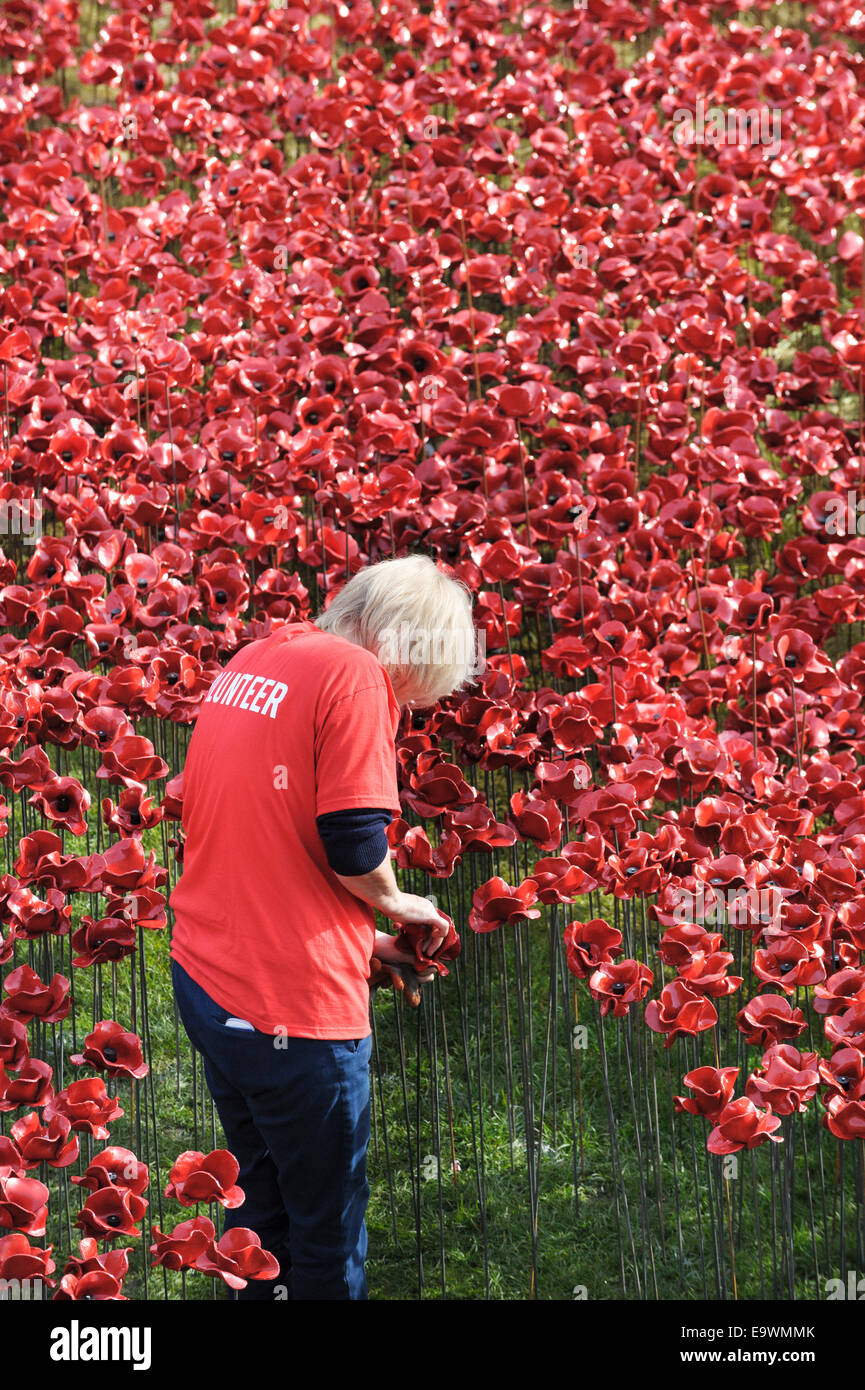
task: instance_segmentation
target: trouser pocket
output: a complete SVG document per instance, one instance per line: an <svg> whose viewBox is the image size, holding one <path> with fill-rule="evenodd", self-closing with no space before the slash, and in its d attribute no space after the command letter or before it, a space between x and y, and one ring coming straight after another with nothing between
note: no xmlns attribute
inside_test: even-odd
<svg viewBox="0 0 865 1390"><path fill-rule="evenodd" d="M171 965L173 985L179 1013L185 1029L191 1040L200 1052L205 1050L202 1039L202 1029L215 1027L222 1029L227 1019L231 1016L229 1012L216 1003L176 961L172 960Z"/></svg>

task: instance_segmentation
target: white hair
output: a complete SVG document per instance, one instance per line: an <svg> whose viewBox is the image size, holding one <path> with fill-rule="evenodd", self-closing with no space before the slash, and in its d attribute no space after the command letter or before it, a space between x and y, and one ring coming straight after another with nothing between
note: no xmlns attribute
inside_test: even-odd
<svg viewBox="0 0 865 1390"><path fill-rule="evenodd" d="M472 596L464 584L447 576L428 556L416 555L382 561L357 572L336 594L316 622L317 626L367 649L381 661L397 693L416 703L432 704L450 694L479 673L477 634L472 622Z"/></svg>

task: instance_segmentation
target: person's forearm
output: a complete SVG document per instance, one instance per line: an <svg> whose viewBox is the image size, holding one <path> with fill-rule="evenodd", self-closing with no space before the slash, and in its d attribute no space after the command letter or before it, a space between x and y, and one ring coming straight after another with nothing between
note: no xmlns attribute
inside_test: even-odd
<svg viewBox="0 0 865 1390"><path fill-rule="evenodd" d="M398 917L404 897L397 883L390 859L389 854L377 868L363 875L347 876L335 874L339 882L351 893L384 915L391 918Z"/></svg>
<svg viewBox="0 0 865 1390"><path fill-rule="evenodd" d="M392 962L397 959L396 944L398 937L385 931L375 930L375 941L372 952L372 957ZM413 958L406 953L401 953L401 959L407 963Z"/></svg>
<svg viewBox="0 0 865 1390"><path fill-rule="evenodd" d="M363 875L344 876L334 873L338 881L353 895L400 924L421 926L427 929L422 948L428 956L433 956L446 939L453 925L449 917L439 911L433 899L403 892L399 887L388 855L377 868ZM390 958L401 959L400 955L394 956L396 938L384 933L377 933L374 954L384 959L383 951L387 951Z"/></svg>

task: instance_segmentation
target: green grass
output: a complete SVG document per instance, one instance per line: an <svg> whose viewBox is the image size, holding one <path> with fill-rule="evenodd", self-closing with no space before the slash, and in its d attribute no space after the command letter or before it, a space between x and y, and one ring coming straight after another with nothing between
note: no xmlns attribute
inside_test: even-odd
<svg viewBox="0 0 865 1390"><path fill-rule="evenodd" d="M770 1296L793 1283L797 1298L819 1296L825 1280L841 1274L843 1245L849 1268L863 1268L860 1146L846 1145L844 1181L837 1183L838 1142L819 1127L813 1102L807 1120L808 1163L798 1122L784 1121L785 1142L737 1155L737 1170L726 1186L720 1161L705 1154L705 1122L671 1115L671 1095L684 1093L682 1076L692 1065L715 1062L711 1033L686 1049L678 1041L669 1053L642 1022L642 1006L604 1025L610 1095L605 1090L599 1023L586 987L561 969L561 929L567 920L602 916L625 930L627 955L638 955L655 972L654 997L664 981L654 924L644 934L635 906L596 893L543 913L540 920L479 937L466 928L472 888L498 871L513 883L529 873L536 854L526 843L496 858L467 855L459 875L445 884L409 873L403 883L414 891L438 893L460 928L465 949L448 978L425 990L421 1011L409 1011L387 990L376 995L372 1136L369 1153L369 1286L373 1299L438 1298L573 1299L575 1289L594 1300L644 1296L663 1299L732 1296L731 1221L738 1297ZM131 1148L151 1168L150 1207L125 1288L129 1297L181 1297L183 1276L144 1269L151 1222L166 1232L195 1212L163 1197L170 1165L183 1150L222 1147L224 1140L188 1041L175 1018L167 930L140 931L136 956L87 971L70 966L70 938L45 938L19 950L46 979L57 970L72 978L76 1008L62 1024L33 1032L33 1052L53 1065L57 1090L79 1074L68 1062L96 1021L113 1017L143 1039L152 1072L141 1082L108 1082L126 1112L111 1128L111 1143ZM80 1237L72 1225L84 1195L44 1169L53 1193L49 1234L60 1269ZM730 1017L721 1004L721 1065L742 1064L739 1091L760 1050L745 1050L735 1025L736 996ZM140 726L175 772L183 764L184 730L147 721ZM143 834L144 848L177 876L168 840L177 828L165 823ZM793 1271L783 1270L780 1196L785 1184L791 1192ZM186 1298L225 1297L222 1285L194 1272L185 1279ZM490 778L488 803L501 818L513 780L502 770ZM88 839L65 836L64 853L84 854L99 847L92 830ZM84 914L101 915L88 895L73 897L73 928ZM535 1242L526 1136L538 1174ZM57 764L86 781L80 753L59 755ZM78 1173L103 1144L84 1139ZM576 1023L586 1028L584 1048L573 1047ZM25 830L18 801L14 839ZM758 982L746 980L741 998L751 997Z"/></svg>
<svg viewBox="0 0 865 1390"><path fill-rule="evenodd" d="M718 1296L711 1231L713 1198L723 1293L732 1294L729 1237L719 1160L705 1155L703 1122L680 1116L671 1135L668 1054L639 1018L604 1024L617 1151L613 1151L597 1029L584 984L576 987L588 1046L571 1054L573 993L557 994L547 1051L550 931L560 931L559 924L530 923L521 932L519 973L516 930L505 927L503 940L464 932L464 954L449 978L426 990L421 1012L409 1011L382 990L375 1005L374 1121L369 1154L369 1286L373 1299L486 1297L509 1300L638 1297L699 1299ZM171 1163L187 1147L207 1150L224 1142L182 1028L177 1046L166 931L144 937L151 1076L140 1083L109 1083L127 1113L112 1125L111 1142L132 1148L151 1167L150 1220L166 1231L194 1213L161 1196ZM738 1173L729 1184L739 1298L757 1298L773 1289L770 1171L784 1160L766 1146L739 1159ZM823 1236L817 1144L809 1121L809 1164L803 1164L797 1132L793 1232L796 1296L816 1297L822 1279L838 1275L838 1215ZM79 1044L96 1016L132 1019L132 962L86 973L101 990L95 1014L88 979L76 970L75 1030ZM141 1249L135 1256L125 1290L132 1297L181 1297L182 1276L144 1269ZM534 1090L528 1114L534 1157L540 1137L536 1249L533 1272L532 1219L526 1147L526 1074ZM56 1066L74 1050L69 1018L36 1049ZM64 1256L73 1249L64 1199L55 1202L49 1239ZM186 1298L226 1297L221 1285L193 1272L185 1281ZM849 1265L856 1268L851 1161L846 1186ZM826 1135L823 1186L832 1204L836 1142ZM676 1045L669 1060L674 1093L693 1058ZM520 997L531 1064L523 1070L519 1042ZM143 1035L141 975L137 965L135 1023ZM758 1243L752 1205L755 1183L763 1231ZM80 1168L103 1145L85 1140ZM812 1223L817 1231L819 1272L814 1269ZM72 1219L80 1205L78 1190L71 1188ZM612 921L614 905L605 899L599 909ZM447 1031L447 1070L444 1063L442 1020ZM539 1126L545 1069L544 1121ZM627 1235L625 1198L634 1239ZM470 1006L463 1024L459 1000Z"/></svg>

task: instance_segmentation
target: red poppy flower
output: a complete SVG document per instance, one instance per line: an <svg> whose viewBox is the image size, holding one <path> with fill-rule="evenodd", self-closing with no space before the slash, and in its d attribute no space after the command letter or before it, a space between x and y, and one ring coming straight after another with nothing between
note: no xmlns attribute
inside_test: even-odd
<svg viewBox="0 0 865 1390"><path fill-rule="evenodd" d="M95 1270L81 1275L69 1273L63 1275L52 1301L127 1301L126 1296L122 1294L120 1281L106 1270Z"/></svg>
<svg viewBox="0 0 865 1390"><path fill-rule="evenodd" d="M793 993L794 989L814 985L826 978L822 947L816 943L810 945L792 934L780 933L767 938L766 948L754 952L753 968L756 975L767 983L777 985L788 995Z"/></svg>
<svg viewBox="0 0 865 1390"><path fill-rule="evenodd" d="M26 1286L38 1280L50 1287L55 1287L55 1282L47 1278L55 1269L55 1264L50 1257L54 1247L41 1248L31 1245L24 1233L0 1235L0 1280L7 1284L18 1283Z"/></svg>
<svg viewBox="0 0 865 1390"><path fill-rule="evenodd" d="M856 1093L865 1078L865 1055L854 1047L840 1047L835 1050L830 1058L817 1060L821 1079L830 1087L823 1100L832 1094L843 1095L851 1092Z"/></svg>
<svg viewBox="0 0 865 1390"><path fill-rule="evenodd" d="M21 1164L24 1169L34 1169L44 1162L55 1168L68 1167L79 1155L79 1142L77 1136L71 1134L71 1122L64 1116L55 1114L46 1121L34 1112L16 1121L11 1128L11 1135L20 1152Z"/></svg>
<svg viewBox="0 0 865 1390"><path fill-rule="evenodd" d="M46 1185L35 1179L4 1175L0 1169L0 1230L15 1230L34 1237L44 1236L47 1217L47 1206L50 1191Z"/></svg>
<svg viewBox="0 0 865 1390"><path fill-rule="evenodd" d="M458 767L445 762L438 753L420 753L417 762L417 771L410 776L409 787L404 793L406 801L417 814L424 817L438 817L447 809L454 809L468 805L477 798L477 793L464 779Z"/></svg>
<svg viewBox="0 0 865 1390"><path fill-rule="evenodd" d="M29 1056L28 1034L25 1024L4 1014L0 1008L0 1061L8 1071L16 1071Z"/></svg>
<svg viewBox="0 0 865 1390"><path fill-rule="evenodd" d="M82 914L81 925L71 936L72 945L77 954L72 957L72 965L79 967L84 967L105 961L117 961L132 953L136 947L136 927L128 920L118 917L108 917L97 920Z"/></svg>
<svg viewBox="0 0 865 1390"><path fill-rule="evenodd" d="M402 818L396 818L387 828L387 837L390 845L396 849L396 862L399 868L418 868L434 876L447 877L453 870L454 863L459 859L462 843L458 834L452 833L446 836L435 850L421 827L410 827Z"/></svg>
<svg viewBox="0 0 865 1390"><path fill-rule="evenodd" d="M473 905L469 917L469 927L476 932L483 933L495 930L505 922L516 922L540 917L540 911L531 906L537 900L536 887L534 879L527 879L515 888L511 888L502 878L494 877L481 886L473 895Z"/></svg>
<svg viewBox="0 0 865 1390"><path fill-rule="evenodd" d="M579 759L539 762L535 769L535 778L543 795L572 806L589 784L591 779L590 769L587 763Z"/></svg>
<svg viewBox="0 0 865 1390"><path fill-rule="evenodd" d="M625 1017L632 1003L642 1000L651 988L653 977L652 971L636 960L626 959L618 962L605 962L593 971L589 979L589 987L592 997L599 1002L602 1018L612 1012L615 1017Z"/></svg>
<svg viewBox="0 0 865 1390"><path fill-rule="evenodd" d="M105 823L110 830L121 836L132 836L153 828L162 820L164 812L154 799L143 794L139 786L124 790L120 795L116 805L109 797L102 800L102 815Z"/></svg>
<svg viewBox="0 0 865 1390"><path fill-rule="evenodd" d="M41 898L28 887L21 887L10 893L7 902L8 910L15 920L16 935L22 939L35 939L47 933L64 935L68 932L72 913L71 907L67 906L62 892L55 888L45 889L45 897Z"/></svg>
<svg viewBox="0 0 865 1390"><path fill-rule="evenodd" d="M90 873L88 887L89 892L101 892L134 889L138 890L161 885L167 877L165 870L156 865L155 851L146 856L139 838L125 838L114 843L100 855L91 855L89 863Z"/></svg>
<svg viewBox="0 0 865 1390"><path fill-rule="evenodd" d="M541 850L548 851L557 849L561 841L562 815L555 802L518 791L510 799L511 819L520 837L533 840Z"/></svg>
<svg viewBox="0 0 865 1390"><path fill-rule="evenodd" d="M622 954L622 933L602 919L592 919L587 922L574 921L566 926L564 936L568 969L578 978L587 979L601 965L611 963L615 957Z"/></svg>
<svg viewBox="0 0 865 1390"><path fill-rule="evenodd" d="M688 962L679 967L680 976L694 990L713 998L720 998L733 993L741 986L743 977L729 976L725 973L734 960L732 953L721 951L707 953L703 951L695 951Z"/></svg>
<svg viewBox="0 0 865 1390"><path fill-rule="evenodd" d="M663 865L653 860L653 845L641 842L639 835L628 843L622 853L609 856L608 865L613 877L613 892L616 897L628 899L638 894L651 894L660 891L664 876ZM650 842L652 837L646 837Z"/></svg>
<svg viewBox="0 0 865 1390"><path fill-rule="evenodd" d="M135 1223L142 1219L149 1203L129 1188L109 1185L98 1189L89 1195L74 1224L90 1237L103 1240L115 1239L122 1235L137 1237L142 1233Z"/></svg>
<svg viewBox="0 0 865 1390"><path fill-rule="evenodd" d="M231 1227L216 1243L210 1242L207 1249L194 1260L192 1267L201 1272L221 1277L230 1288L237 1289L245 1287L248 1280L272 1280L278 1276L280 1267L275 1257L261 1247L260 1239L253 1231L240 1227Z"/></svg>
<svg viewBox="0 0 865 1390"><path fill-rule="evenodd" d="M93 1158L83 1176L72 1176L72 1182L86 1187L92 1192L112 1186L128 1189L140 1197L149 1184L149 1175L147 1166L141 1163L130 1150L115 1145L107 1148Z"/></svg>
<svg viewBox="0 0 865 1390"><path fill-rule="evenodd" d="M61 861L62 841L60 837L49 831L35 831L19 840L19 853L13 870L23 882L40 883L45 878L49 879Z"/></svg>
<svg viewBox="0 0 865 1390"><path fill-rule="evenodd" d="M738 1026L748 1043L764 1048L793 1039L803 1032L807 1025L802 1011L790 1005L786 999L774 994L761 994L745 1005L737 1015Z"/></svg>
<svg viewBox="0 0 865 1390"><path fill-rule="evenodd" d="M244 1200L244 1192L235 1184L240 1168L233 1155L227 1150L215 1150L206 1155L197 1151L187 1151L178 1156L172 1167L165 1193L166 1197L172 1197L187 1206L200 1202L216 1202L229 1209L238 1207Z"/></svg>
<svg viewBox="0 0 865 1390"><path fill-rule="evenodd" d="M83 835L87 829L86 813L91 803L91 796L76 778L52 776L41 785L29 799L51 822L64 826L73 835Z"/></svg>
<svg viewBox="0 0 865 1390"><path fill-rule="evenodd" d="M718 1068L709 1066L701 1066L685 1074L684 1083L694 1094L690 1097L674 1097L676 1113L685 1112L695 1115L702 1115L713 1121L717 1120L721 1113L732 1099L736 1078L740 1071L739 1067Z"/></svg>
<svg viewBox="0 0 865 1390"><path fill-rule="evenodd" d="M745 1095L757 1104L765 1106L777 1114L784 1115L803 1110L816 1093L820 1080L816 1053L803 1054L787 1043L770 1046L763 1055L761 1068L750 1075L746 1083Z"/></svg>
<svg viewBox="0 0 865 1390"><path fill-rule="evenodd" d="M38 1107L43 1106L50 1100L54 1093L51 1085L52 1069L48 1064L29 1056L21 1065L17 1075L7 1072L4 1062L0 1061L0 1113L13 1110L23 1105Z"/></svg>
<svg viewBox="0 0 865 1390"><path fill-rule="evenodd" d="M26 1024L37 1018L46 1023L59 1022L68 1015L72 1002L69 996L70 981L65 977L56 973L46 986L40 978L28 965L21 965L4 978L3 987L6 997L0 1005L0 1013L6 1017Z"/></svg>
<svg viewBox="0 0 865 1390"><path fill-rule="evenodd" d="M196 1262L215 1242L215 1229L211 1220L205 1217L196 1217L179 1223L170 1235L163 1234L158 1227L153 1226L154 1243L150 1248L153 1266L163 1265L170 1270L178 1271L196 1267Z"/></svg>
<svg viewBox="0 0 865 1390"><path fill-rule="evenodd" d="M683 980L675 980L664 987L658 1000L652 1000L646 1005L645 1018L646 1025L653 1030L667 1035L666 1047L670 1047L678 1036L693 1036L714 1026L718 1018L717 1012L708 999L691 988Z"/></svg>
<svg viewBox="0 0 865 1390"><path fill-rule="evenodd" d="M83 1052L69 1056L74 1066L91 1065L111 1076L122 1076L139 1079L148 1074L149 1067L143 1060L140 1040L136 1034L125 1031L115 1021L101 1021L85 1039Z"/></svg>
<svg viewBox="0 0 865 1390"><path fill-rule="evenodd" d="M55 1114L68 1118L73 1130L88 1133L95 1139L104 1140L109 1137L108 1124L123 1115L124 1111L114 1099L108 1095L103 1081L99 1078L74 1081L64 1090L57 1093L48 1103L43 1112L43 1122L48 1123Z"/></svg>
<svg viewBox="0 0 865 1390"><path fill-rule="evenodd" d="M721 1155L733 1153L745 1148L750 1149L756 1147L769 1140L781 1142L782 1137L774 1132L781 1126L781 1120L769 1111L760 1111L751 1099L744 1096L728 1103L721 1112L707 1140L707 1148L710 1152Z"/></svg>
<svg viewBox="0 0 865 1390"><path fill-rule="evenodd" d="M834 1045L844 1047L851 1046L865 1051L865 1004L858 1003L838 1013L827 1017L824 1026L826 1038Z"/></svg>
<svg viewBox="0 0 865 1390"><path fill-rule="evenodd" d="M25 1171L21 1153L15 1141L8 1136L0 1135L0 1168L3 1168L21 1177Z"/></svg>
<svg viewBox="0 0 865 1390"><path fill-rule="evenodd" d="M699 544L705 540L708 527L708 516L698 499L692 498L680 498L665 504L659 514L658 523L666 539L676 545L688 547Z"/></svg>
<svg viewBox="0 0 865 1390"><path fill-rule="evenodd" d="M115 738L111 745L103 750L101 765L97 768L96 775L114 782L120 782L128 789L146 790L146 781L163 779L168 773L168 764L156 754L150 741L144 737L130 735Z"/></svg>
<svg viewBox="0 0 865 1390"><path fill-rule="evenodd" d="M861 1093L855 1096L833 1095L827 1100L827 1111L823 1118L823 1123L833 1135L840 1139L865 1139L865 1096Z"/></svg>
<svg viewBox="0 0 865 1390"><path fill-rule="evenodd" d="M854 1004L865 1004L865 969L858 967L846 967L831 974L824 984L818 984L814 991L814 1004L815 1012L822 1015L829 1015L839 1013Z"/></svg>
<svg viewBox="0 0 865 1390"><path fill-rule="evenodd" d="M182 772L166 783L165 791L160 806L167 818L179 820L182 812L182 785L183 777Z"/></svg>
<svg viewBox="0 0 865 1390"><path fill-rule="evenodd" d="M532 876L537 886L537 899L544 904L572 902L575 897L590 891L597 886L597 882L569 858L563 855L536 860L532 870Z"/></svg>
<svg viewBox="0 0 865 1390"><path fill-rule="evenodd" d="M680 971L696 956L711 956L724 948L724 937L719 933L709 932L700 924L683 923L668 928L661 937L658 948L658 954L664 962Z"/></svg>
<svg viewBox="0 0 865 1390"><path fill-rule="evenodd" d="M440 976L447 976L449 972L443 961L457 959L461 952L461 942L452 919L448 918L449 925L446 938L432 959L425 955L421 948L423 941L428 933L428 928L414 924L400 924L396 944L398 949L413 957L415 969L420 972L434 967Z"/></svg>
<svg viewBox="0 0 865 1390"><path fill-rule="evenodd" d="M120 1285L128 1272L131 1247L99 1251L97 1240L92 1237L84 1237L79 1242L79 1256L68 1256L64 1269L64 1275L74 1275L78 1277L95 1272L106 1272Z"/></svg>

